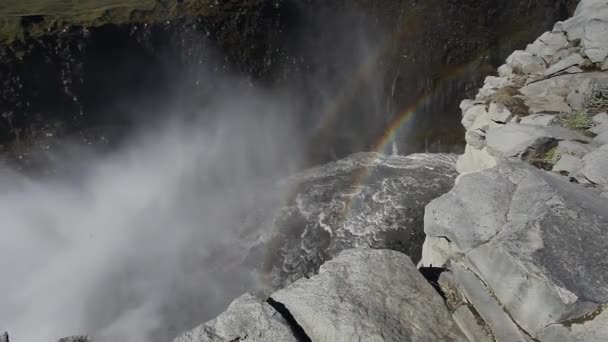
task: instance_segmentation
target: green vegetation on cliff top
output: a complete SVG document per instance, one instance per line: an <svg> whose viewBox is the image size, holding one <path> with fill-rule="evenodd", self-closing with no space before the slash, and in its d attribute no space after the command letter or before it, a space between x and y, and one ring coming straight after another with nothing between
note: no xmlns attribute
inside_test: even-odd
<svg viewBox="0 0 608 342"><path fill-rule="evenodd" d="M97 26L108 23L117 24L129 22L158 22L175 18L199 16L212 16L236 6L251 5L255 1L248 0L242 1L226 0L220 1L198 0L56 0L0 0L0 41L11 41L29 36L36 36L57 31L68 25ZM23 20L24 17L31 17L33 20Z"/></svg>

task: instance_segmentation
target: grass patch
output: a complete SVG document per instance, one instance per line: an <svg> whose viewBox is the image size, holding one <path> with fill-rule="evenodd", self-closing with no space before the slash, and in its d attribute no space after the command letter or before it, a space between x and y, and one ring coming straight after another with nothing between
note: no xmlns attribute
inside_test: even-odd
<svg viewBox="0 0 608 342"><path fill-rule="evenodd" d="M493 102L504 105L513 115L525 116L529 115L529 107L525 104L524 100L518 97L518 95L522 95L519 91L519 89L513 86L505 86L489 97L486 104Z"/></svg>
<svg viewBox="0 0 608 342"><path fill-rule="evenodd" d="M154 23L183 18L208 17L234 12L236 8L251 7L256 5L257 0L246 0L237 2L226 0L84 0L0 0L0 42L9 42L31 36L37 36L54 33L68 26L96 27L105 24L121 24L129 22L138 23Z"/></svg>
<svg viewBox="0 0 608 342"><path fill-rule="evenodd" d="M553 123L563 127L572 129L576 130L580 130L584 131L590 129L593 125L592 119L587 110L583 109L583 110L576 111L568 113L564 113L560 114L554 119Z"/></svg>
<svg viewBox="0 0 608 342"><path fill-rule="evenodd" d="M591 114L595 114L608 111L608 87L602 87L594 86L590 94L586 96L584 101L583 106L586 111Z"/></svg>

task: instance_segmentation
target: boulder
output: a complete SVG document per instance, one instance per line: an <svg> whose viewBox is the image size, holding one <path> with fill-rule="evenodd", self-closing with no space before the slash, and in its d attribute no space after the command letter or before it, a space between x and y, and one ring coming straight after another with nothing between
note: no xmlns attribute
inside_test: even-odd
<svg viewBox="0 0 608 342"><path fill-rule="evenodd" d="M480 150L476 148L472 145L468 144L465 148L464 154L459 157L456 166L457 170L460 174L464 174L476 172L484 169L493 167L497 164L498 158L492 155L488 152L487 147Z"/></svg>
<svg viewBox="0 0 608 342"><path fill-rule="evenodd" d="M608 131L608 114L606 113L599 113L592 118L593 123L594 121L594 126L589 130L593 133L598 134L598 135Z"/></svg>
<svg viewBox="0 0 608 342"><path fill-rule="evenodd" d="M517 50L510 55L507 59L507 64L512 68L514 73L526 75L533 74L542 74L546 68L546 64L544 60L540 57L533 55L532 53L520 50Z"/></svg>
<svg viewBox="0 0 608 342"><path fill-rule="evenodd" d="M603 312L608 300L608 219L608 200L577 184L570 183L564 178L538 169L522 162L506 161L493 168L461 177L452 191L428 204L425 215L425 231L430 238L448 240L449 248L444 247L442 252L451 251L445 262L450 269L453 265L472 273L465 281L456 279L457 283L470 289L469 298L475 306L473 296L484 295L484 289L495 302L494 309L487 303L475 307L481 313L482 307L489 312L481 316L489 323L491 315L501 315L504 311L511 320L534 339L563 334L568 338L547 341L573 341L577 335L584 334L581 329L568 329L575 324L584 324L594 328L587 341L604 341L608 331Z"/></svg>
<svg viewBox="0 0 608 342"><path fill-rule="evenodd" d="M488 118L496 123L500 123L503 124L509 122L513 118L513 114L503 105L492 102L489 107L488 114Z"/></svg>
<svg viewBox="0 0 608 342"><path fill-rule="evenodd" d="M4 332L6 333L0 334L0 342L9 342L9 337L8 332Z"/></svg>
<svg viewBox="0 0 608 342"><path fill-rule="evenodd" d="M565 70L574 66L579 66L584 64L585 60L580 54L576 53L569 56L565 58L554 64L545 71L545 75L551 75L560 72L565 71Z"/></svg>
<svg viewBox="0 0 608 342"><path fill-rule="evenodd" d="M543 58L547 63L551 61L552 56L554 56L559 50L567 48L569 43L565 34L561 32L553 33L555 32L546 32L538 38L533 44L528 45L525 51L537 56Z"/></svg>
<svg viewBox="0 0 608 342"><path fill-rule="evenodd" d="M533 114L522 118L519 123L521 124L532 125L548 126L555 118L555 115L549 114Z"/></svg>
<svg viewBox="0 0 608 342"><path fill-rule="evenodd" d="M463 118L461 122L463 126L468 130L473 129L473 125L479 117L486 117L487 113L486 104L477 104L468 107L467 109L463 111Z"/></svg>
<svg viewBox="0 0 608 342"><path fill-rule="evenodd" d="M542 152L542 148L553 142L564 140L590 141L590 138L580 133L564 128L556 126L543 126L511 123L509 123L501 127L492 129L487 132L486 140L489 153L495 156L508 158L515 157L523 157L527 153L534 151Z"/></svg>
<svg viewBox="0 0 608 342"><path fill-rule="evenodd" d="M566 102L564 97L557 95L544 95L546 96L530 97L525 97L524 100L525 105L529 108L529 113L535 114L542 113L551 113L555 114L567 112L572 110Z"/></svg>
<svg viewBox="0 0 608 342"><path fill-rule="evenodd" d="M298 342L290 327L281 315L270 305L249 294L245 294L232 302L226 311L216 318L177 337L173 342L219 342L252 341L264 342L273 341Z"/></svg>
<svg viewBox="0 0 608 342"><path fill-rule="evenodd" d="M473 131L467 131L465 134L465 139L467 143L468 144L475 148L480 150L484 148L486 144L485 139L485 132L484 132L480 130L477 130Z"/></svg>
<svg viewBox="0 0 608 342"><path fill-rule="evenodd" d="M608 186L608 144L602 146L598 149L588 154L583 157L583 167L580 173L586 177L590 181L601 186L606 187Z"/></svg>
<svg viewBox="0 0 608 342"><path fill-rule="evenodd" d="M408 156L386 156L375 153L360 153L330 164L305 171L290 178L291 190L290 197L278 211L274 220L274 232L269 242L263 248L267 262L266 269L273 288L281 288L304 276L309 276L318 270L319 266L345 249L363 247L398 250L408 255L417 262L420 258L424 239L423 224L424 208L430 201L452 189L457 175L455 155L435 154L416 154Z"/></svg>
<svg viewBox="0 0 608 342"><path fill-rule="evenodd" d="M569 174L574 174L581 169L582 165L582 161L579 157L568 154L565 154L560 156L556 164L553 166L552 171L557 172L566 172Z"/></svg>
<svg viewBox="0 0 608 342"><path fill-rule="evenodd" d="M561 155L570 155L575 156L581 158L587 154L595 150L597 147L591 144L583 143L575 141L564 140L559 142L556 148L556 154Z"/></svg>
<svg viewBox="0 0 608 342"><path fill-rule="evenodd" d="M593 139L594 142L600 145L608 144L608 131L604 131L598 135Z"/></svg>
<svg viewBox="0 0 608 342"><path fill-rule="evenodd" d="M575 42L583 39L585 32L585 26L590 20L599 19L608 20L608 8L602 0L582 0L579 4L575 12L574 16L565 21L562 25L562 29L567 35L569 41Z"/></svg>
<svg viewBox="0 0 608 342"><path fill-rule="evenodd" d="M567 74L553 77L528 84L520 89L520 93L528 97L544 97L550 95L556 95L562 97L567 97L573 90L583 94L588 94L594 85L601 86L608 86L608 73L596 71L580 74Z"/></svg>
<svg viewBox="0 0 608 342"><path fill-rule="evenodd" d="M513 69L511 66L504 64L500 66L497 71L498 71L498 75L501 77L511 77L513 74Z"/></svg>
<svg viewBox="0 0 608 342"><path fill-rule="evenodd" d="M277 291L271 296L273 300L283 305L303 329L312 341L350 342L355 341L401 342L406 341L468 341L451 317L442 299L437 292L421 274L406 255L389 250L354 249L343 251L338 257L322 266L318 274L310 279L301 279L285 289Z"/></svg>
<svg viewBox="0 0 608 342"><path fill-rule="evenodd" d="M608 56L608 20L596 19L592 19L587 22L584 27L584 32L582 42L582 52L594 63L604 63L604 62Z"/></svg>

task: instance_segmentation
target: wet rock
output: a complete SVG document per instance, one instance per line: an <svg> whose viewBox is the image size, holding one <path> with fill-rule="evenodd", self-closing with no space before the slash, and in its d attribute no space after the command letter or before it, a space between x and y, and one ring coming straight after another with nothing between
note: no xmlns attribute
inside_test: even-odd
<svg viewBox="0 0 608 342"><path fill-rule="evenodd" d="M424 207L433 199L447 192L453 186L457 173L455 166L456 156L437 154L416 154L405 157L399 156L386 156L375 153L360 153L339 161L305 171L295 176L290 180L293 189L290 198L277 214L275 220L275 234L269 243L267 259L267 266L273 288L280 288L302 277L314 274L319 266L345 249L363 247L398 250L410 256L414 261L419 261L424 238L423 225Z"/></svg>
<svg viewBox="0 0 608 342"><path fill-rule="evenodd" d="M576 322L592 323L608 302L608 248L608 235L605 229L608 225L608 200L579 185L521 162L504 162L494 168L463 176L452 191L429 204L425 216L425 231L430 237L447 238L454 253L447 262L464 266L483 289L490 294L500 310L492 309L493 314L507 313L511 320L533 338L537 338L554 329L553 325L567 326ZM597 329L594 336L606 334L606 326L595 322ZM573 340L574 331L559 330ZM472 295L483 294L481 290L471 290Z"/></svg>
<svg viewBox="0 0 608 342"><path fill-rule="evenodd" d="M355 341L466 341L466 339L450 316L444 302L407 256L397 252L386 250L355 249L343 251L338 257L322 266L318 274L310 279L301 279L285 289L273 293L272 299L284 305L312 341L350 342Z"/></svg>
<svg viewBox="0 0 608 342"><path fill-rule="evenodd" d="M288 324L279 312L278 312L270 305L249 294L245 294L232 302L226 311L216 318L176 338L173 342L219 342L252 341L262 342L273 341L297 342L297 340Z"/></svg>
<svg viewBox="0 0 608 342"><path fill-rule="evenodd" d="M468 145L469 145L477 149L482 149L486 146L485 137L485 133L479 130L474 130L476 131L467 131L465 134L465 139Z"/></svg>
<svg viewBox="0 0 608 342"><path fill-rule="evenodd" d="M464 127L468 130L470 129L474 129L473 126L476 121L479 117L486 117L487 113L486 105L481 104L479 105L474 105L470 106L465 110L463 112L463 118L461 122Z"/></svg>

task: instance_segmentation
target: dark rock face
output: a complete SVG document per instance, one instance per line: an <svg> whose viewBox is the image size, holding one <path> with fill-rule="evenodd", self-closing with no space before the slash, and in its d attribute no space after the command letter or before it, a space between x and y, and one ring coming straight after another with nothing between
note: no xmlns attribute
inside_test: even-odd
<svg viewBox="0 0 608 342"><path fill-rule="evenodd" d="M247 83L291 88L304 95L301 121L310 127L320 118L329 117L320 129L311 132L307 164L316 164L372 148L388 129L399 126L404 113L413 112L402 126L396 137L401 152L450 150L463 144L456 102L481 82L513 49L522 47L558 20L567 17L577 0L547 0L528 2L480 1L377 1L263 0L240 7L231 2L219 2L223 15L183 18L161 23L106 25L88 28L68 27L50 36L39 36L0 47L0 141L21 141L51 132L59 133L97 126L132 125L154 117L154 110L141 110L146 113L132 118L132 108L156 108L159 116L168 115L162 109L177 103L204 103L210 97L198 88L199 83L213 84L216 78L233 72L246 75ZM211 73L202 74L198 65L204 65ZM331 84L330 89L321 89L324 84Z"/></svg>
<svg viewBox="0 0 608 342"><path fill-rule="evenodd" d="M397 250L410 256L416 262L420 259L422 244L424 240L423 224L424 208L429 202L450 190L456 177L455 157L450 155L417 154L406 157L388 157L373 153L361 153L331 164L305 171L292 179L293 191L286 204L279 211L274 222L276 233L268 248L267 263L274 287L282 287L302 277L314 274L321 264L337 255L340 251L351 248L366 247Z"/></svg>

